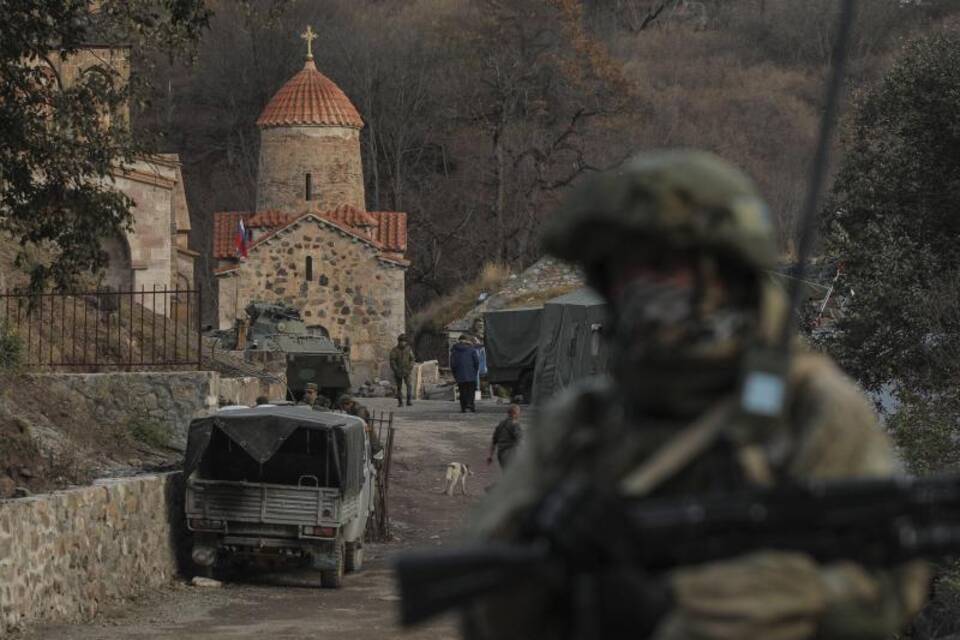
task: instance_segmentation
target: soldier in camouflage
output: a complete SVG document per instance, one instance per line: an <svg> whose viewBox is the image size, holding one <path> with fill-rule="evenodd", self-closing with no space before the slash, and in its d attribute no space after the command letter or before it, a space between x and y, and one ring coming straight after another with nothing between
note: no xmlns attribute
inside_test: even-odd
<svg viewBox="0 0 960 640"><path fill-rule="evenodd" d="M865 396L827 357L795 347L788 377L787 407L761 429L736 428L749 423L735 399L747 354L774 344L787 312L783 294L765 273L775 265L775 247L767 211L747 176L710 153L670 151L639 155L615 172L598 175L580 188L548 223L543 241L549 254L582 265L589 283L608 300L612 360L610 378L587 381L545 410L500 482L483 503L473 528L483 540L523 541L525 522L544 496L575 473L610 479L622 494L626 479L648 471L650 456L663 449L706 413L726 409L725 433L640 494L670 498L803 480L896 474L895 456ZM928 579L926 565L917 562L877 569L846 562L821 564L805 554L758 549L743 557L677 569L663 577L638 576L622 568L599 576L594 600L601 605L595 637L731 639L888 638L897 633L924 602ZM500 640L569 637L568 595L532 586L523 592L488 597L464 612L465 636Z"/></svg>
<svg viewBox="0 0 960 640"><path fill-rule="evenodd" d="M415 361L415 355L404 334L400 334L397 339L397 344L391 351L389 355L390 366L396 385L398 406L403 406L402 388L405 383L406 387L406 403L409 407L412 403L412 372Z"/></svg>
<svg viewBox="0 0 960 640"><path fill-rule="evenodd" d="M297 404L308 406L316 410L325 410L330 409L331 405L329 398L320 394L318 385L315 383L306 383L302 400Z"/></svg>
<svg viewBox="0 0 960 640"><path fill-rule="evenodd" d="M373 428L371 421L371 415L368 409L363 405L356 401L352 396L344 394L339 398L338 403L340 410L347 414L361 418L365 424L365 429L371 444L372 452L375 454L381 450L382 446L377 433Z"/></svg>

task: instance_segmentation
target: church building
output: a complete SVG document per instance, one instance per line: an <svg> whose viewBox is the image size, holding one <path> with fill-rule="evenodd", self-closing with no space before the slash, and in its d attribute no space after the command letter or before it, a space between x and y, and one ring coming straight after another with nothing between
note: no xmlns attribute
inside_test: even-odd
<svg viewBox="0 0 960 640"><path fill-rule="evenodd" d="M335 83L316 69L311 50L312 30L302 35L309 45L305 66L274 95L257 120L261 138L255 211L215 213L213 247L219 291L219 327L227 329L243 316L246 305L252 301L283 302L299 308L307 326L322 327L335 341L349 346L355 384L388 373L388 354L405 325L406 213L390 211L366 211L359 135L364 124L355 106Z"/></svg>
<svg viewBox="0 0 960 640"><path fill-rule="evenodd" d="M113 168L108 181L110 187L131 198L131 227L119 235L102 239L101 246L109 258L106 268L96 276L96 286L119 291L145 291L164 290L179 291L176 298L171 295L145 296L141 301L145 307L158 313L170 315L184 313L190 309L189 304L167 305L194 288L195 259L199 254L189 247L190 220L180 159L177 154L155 153L139 157L125 166ZM108 69L116 73L125 83L130 81L129 48L86 45L66 58L51 51L46 58L52 70L65 86L71 85L83 74L95 68ZM128 122L128 110L124 108L114 115L102 114L102 118L118 117Z"/></svg>

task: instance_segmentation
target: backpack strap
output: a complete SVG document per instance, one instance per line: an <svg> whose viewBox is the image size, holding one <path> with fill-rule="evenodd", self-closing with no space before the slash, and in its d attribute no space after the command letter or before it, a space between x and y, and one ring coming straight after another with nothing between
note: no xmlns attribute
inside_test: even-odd
<svg viewBox="0 0 960 640"><path fill-rule="evenodd" d="M714 405L700 417L677 434L645 461L642 465L626 475L620 482L621 495L634 498L648 495L708 449L719 439L738 410L736 398L731 398Z"/></svg>

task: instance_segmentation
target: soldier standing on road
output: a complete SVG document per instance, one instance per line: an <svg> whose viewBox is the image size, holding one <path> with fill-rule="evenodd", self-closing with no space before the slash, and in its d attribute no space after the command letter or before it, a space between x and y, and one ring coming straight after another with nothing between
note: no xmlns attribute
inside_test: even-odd
<svg viewBox="0 0 960 640"><path fill-rule="evenodd" d="M483 506L472 529L487 540L528 541L527 524L545 496L573 477L590 478L600 490L636 497L674 498L806 480L893 475L897 469L891 446L864 395L827 357L797 349L790 362L786 405L777 417L760 422L740 406L740 381L749 354L776 345L788 311L782 294L765 272L775 266L777 255L767 211L747 176L711 154L686 150L641 154L616 171L596 176L578 189L548 224L543 238L548 253L582 266L590 284L607 299L610 315L611 377L584 382L542 413L537 426ZM591 600L596 638L717 639L892 638L922 605L927 587L927 567L919 562L868 568L849 561L822 563L803 553L759 549L731 559L676 569L663 576L644 575L625 566L596 571ZM569 637L572 585L565 592L531 581L525 590L489 596L464 612L468 638L529 639ZM690 434L698 418L720 416L721 434L687 449L681 463L651 477L650 456Z"/></svg>
<svg viewBox="0 0 960 640"><path fill-rule="evenodd" d="M402 385L406 383L406 406L412 406L412 372L415 361L415 356L412 349L408 343L405 334L400 334L397 339L397 344L391 351L389 356L390 364L396 385L398 406L403 407L402 392Z"/></svg>
<svg viewBox="0 0 960 640"><path fill-rule="evenodd" d="M306 383L303 398L297 405L305 405L317 410L323 410L331 408L330 400L325 396L319 395L319 386L315 383Z"/></svg>
<svg viewBox="0 0 960 640"><path fill-rule="evenodd" d="M487 465L492 464L494 452L496 452L498 462L502 470L504 470L515 452L522 439L522 430L519 423L520 407L516 404L511 404L508 410L508 416L498 424L495 428L487 458Z"/></svg>

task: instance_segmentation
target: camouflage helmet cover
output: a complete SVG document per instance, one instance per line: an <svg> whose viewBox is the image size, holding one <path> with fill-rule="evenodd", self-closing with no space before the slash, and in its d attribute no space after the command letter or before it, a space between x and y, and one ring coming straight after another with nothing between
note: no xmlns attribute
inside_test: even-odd
<svg viewBox="0 0 960 640"><path fill-rule="evenodd" d="M608 260L616 241L651 242L658 246L682 249L705 249L733 259L752 269L765 269L775 265L776 253L769 213L752 182L743 172L711 153L685 150L668 150L638 154L617 170L596 175L576 189L547 224L544 234L544 246L547 252L559 258L589 266Z"/></svg>

